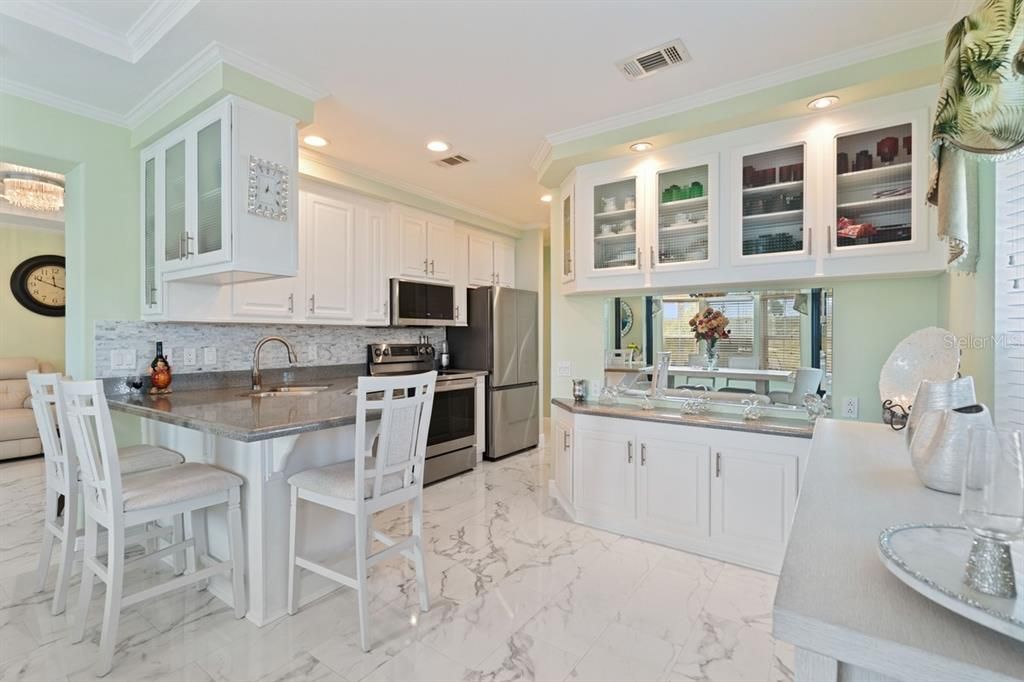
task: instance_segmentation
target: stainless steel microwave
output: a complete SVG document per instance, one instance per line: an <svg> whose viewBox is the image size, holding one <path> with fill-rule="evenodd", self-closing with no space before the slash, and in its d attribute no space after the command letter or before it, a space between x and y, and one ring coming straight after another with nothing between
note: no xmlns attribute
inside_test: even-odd
<svg viewBox="0 0 1024 682"><path fill-rule="evenodd" d="M396 326L452 326L456 324L455 315L455 290L453 286L420 282L400 279L391 279L391 325Z"/></svg>

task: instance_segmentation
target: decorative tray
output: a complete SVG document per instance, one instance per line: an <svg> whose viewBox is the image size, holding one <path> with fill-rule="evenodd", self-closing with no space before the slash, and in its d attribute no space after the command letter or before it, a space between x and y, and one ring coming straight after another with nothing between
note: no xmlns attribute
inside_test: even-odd
<svg viewBox="0 0 1024 682"><path fill-rule="evenodd" d="M879 554L885 566L904 583L927 598L962 616L1015 639L1024 641L1024 547L1015 542L1012 549L1018 592L1016 599L994 597L978 592L963 583L966 561L972 545L973 533L964 526L937 524L905 524L888 528L879 535Z"/></svg>

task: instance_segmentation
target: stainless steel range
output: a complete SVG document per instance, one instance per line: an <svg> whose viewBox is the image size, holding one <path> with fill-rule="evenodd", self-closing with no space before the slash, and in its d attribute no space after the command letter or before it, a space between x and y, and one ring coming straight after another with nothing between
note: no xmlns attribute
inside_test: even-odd
<svg viewBox="0 0 1024 682"><path fill-rule="evenodd" d="M428 433L424 483L428 484L475 468L477 439L476 424L476 381L472 374L455 370L443 370L438 373L433 407ZM370 376L389 376L420 373L434 369L434 348L428 344L369 344L368 349L368 369Z"/></svg>

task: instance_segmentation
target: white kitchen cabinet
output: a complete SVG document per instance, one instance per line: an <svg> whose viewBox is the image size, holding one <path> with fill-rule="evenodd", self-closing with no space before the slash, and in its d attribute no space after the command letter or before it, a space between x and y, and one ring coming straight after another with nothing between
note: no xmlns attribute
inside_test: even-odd
<svg viewBox="0 0 1024 682"><path fill-rule="evenodd" d="M454 222L449 219L402 206L393 205L392 210L398 244L397 251L397 271L400 276L434 281L451 282L453 277L455 237Z"/></svg>
<svg viewBox="0 0 1024 682"><path fill-rule="evenodd" d="M552 423L554 438L551 449L553 453L553 483L558 494L565 503L572 504L574 499L572 487L573 477L573 432L571 426L562 421L553 419Z"/></svg>
<svg viewBox="0 0 1024 682"><path fill-rule="evenodd" d="M599 518L614 519L632 518L635 513L635 444L632 432L614 431L593 431L580 429L576 434L578 441L575 451L577 455L574 462L573 503L576 509Z"/></svg>
<svg viewBox="0 0 1024 682"><path fill-rule="evenodd" d="M711 492L711 533L715 541L734 549L781 561L797 501L798 469L798 457L793 454L729 447L715 448Z"/></svg>
<svg viewBox="0 0 1024 682"><path fill-rule="evenodd" d="M143 216L141 227L147 247L154 255L152 264L144 258L143 275L150 291L154 272L161 281L190 281L217 285L282 276L295 276L298 268L298 230L296 216L297 145L294 119L235 97L228 97L168 134L142 152L143 179L141 204L154 210ZM251 163L278 164L282 172L280 184L276 184L277 175L265 188L285 210L283 220L248 212ZM145 313L156 314L159 304L150 300L144 306ZM151 161L153 173L148 185L144 174Z"/></svg>
<svg viewBox="0 0 1024 682"><path fill-rule="evenodd" d="M709 479L710 449L708 445L641 437L639 444L640 454L637 487L637 521L656 532L675 537L689 536L707 539L710 532Z"/></svg>
<svg viewBox="0 0 1024 682"><path fill-rule="evenodd" d="M141 310L144 317L161 315L163 311L163 300L164 290L160 265L162 260L160 252L163 239L163 207L157 200L163 195L157 191L157 187L163 180L163 151L155 148L148 148L141 153L141 174L142 200L140 204L140 221L143 227L141 260L142 264Z"/></svg>
<svg viewBox="0 0 1024 682"><path fill-rule="evenodd" d="M336 322L354 322L356 318L356 273L358 260L355 248L355 206L350 203L315 194L309 194L302 198L303 233L305 239L306 319L313 321Z"/></svg>
<svg viewBox="0 0 1024 682"><path fill-rule="evenodd" d="M497 285L511 287L515 284L515 246L512 240L471 230L468 234L468 261L467 265L468 281L469 286L488 286Z"/></svg>
<svg viewBox="0 0 1024 682"><path fill-rule="evenodd" d="M552 247L561 250L563 292L567 294L695 286L720 287L759 285L774 281L826 287L832 278L877 277L938 273L945 269L943 245L935 235L935 212L924 203L927 182L928 108L934 100L933 88L924 88L837 109L734 131L636 155L578 166L562 186L562 229Z"/></svg>
<svg viewBox="0 0 1024 682"><path fill-rule="evenodd" d="M232 315L241 319L298 321L302 319L303 277L286 277L239 283L232 286Z"/></svg>
<svg viewBox="0 0 1024 682"><path fill-rule="evenodd" d="M369 326L387 326L390 322L389 312L390 296L386 266L387 222L388 218L386 206L374 204L357 208L357 226L355 259L357 266L357 279L362 285L356 293L363 311L360 317L361 322Z"/></svg>

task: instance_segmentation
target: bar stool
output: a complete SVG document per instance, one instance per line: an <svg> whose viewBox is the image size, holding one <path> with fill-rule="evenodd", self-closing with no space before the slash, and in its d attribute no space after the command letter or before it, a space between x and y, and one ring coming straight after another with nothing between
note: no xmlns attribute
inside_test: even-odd
<svg viewBox="0 0 1024 682"><path fill-rule="evenodd" d="M67 430L64 413L57 404L56 387L62 376L56 373L43 374L34 370L26 373L31 393L32 408L43 449L46 476L45 509L42 543L37 570L36 593L44 590L51 562L54 540L59 543L58 571L51 611L55 617L64 611L75 553L80 553L84 545L84 532L78 531L78 519L80 484L76 458L68 455L71 444L65 437ZM151 470L182 463L184 459L180 453L154 446L133 446L119 449L118 454L123 474ZM166 534L167 529L152 530L144 527L142 533L133 535L128 539L134 545ZM58 499L62 494L65 500L62 525L58 525ZM178 516L175 525L181 533L181 520Z"/></svg>
<svg viewBox="0 0 1024 682"><path fill-rule="evenodd" d="M422 374L391 377L360 377L358 381L355 432L355 456L353 460L301 472L290 477L291 495L288 587L288 613L295 614L298 597L294 569L303 568L357 591L361 648L369 652L367 574L370 566L400 553L414 563L421 611L429 611L429 599L422 544L422 491L426 445L437 373L432 371ZM353 516L356 550L355 577L296 555L297 507L300 498ZM407 538L395 539L372 529L373 513L404 504L412 500L412 533ZM375 451L366 445L367 412L380 412ZM374 538L386 546L381 550L369 555Z"/></svg>
<svg viewBox="0 0 1024 682"><path fill-rule="evenodd" d="M85 543L82 580L73 640L74 644L83 640L95 577L106 584L105 604L96 674L101 677L110 671L122 609L221 573L231 573L235 616L242 619L246 612L244 580L244 553L240 504L241 477L209 465L192 462L122 477L109 409L100 381L61 381L58 386L58 404L63 406L81 473L85 514ZM161 556L176 552L188 552L189 574L129 595L122 595L125 563L125 529L181 514L191 514L193 533L181 542L161 550ZM206 544L206 509L221 504L227 504L230 560L218 561L209 556ZM100 525L106 529L108 548L106 566L98 560L98 534Z"/></svg>

